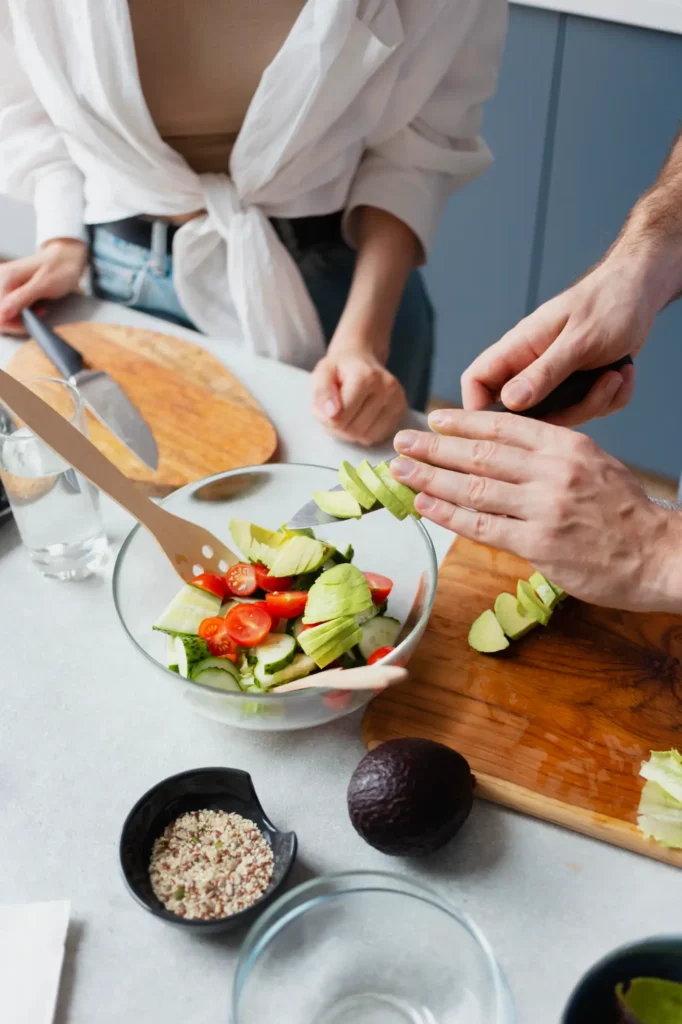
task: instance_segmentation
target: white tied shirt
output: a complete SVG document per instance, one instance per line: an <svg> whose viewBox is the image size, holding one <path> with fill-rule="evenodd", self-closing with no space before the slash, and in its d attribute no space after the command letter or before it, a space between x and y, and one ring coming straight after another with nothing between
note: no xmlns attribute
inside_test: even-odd
<svg viewBox="0 0 682 1024"><path fill-rule="evenodd" d="M208 212L182 225L173 242L174 287L189 318L210 336L238 336L246 350L310 369L325 351L318 316L296 265L267 218L321 215L345 209L344 230L352 243L352 211L365 204L389 211L413 229L427 254L448 196L486 169L492 157L479 135L483 101L494 92L506 27L506 0L307 0L281 50L263 73L232 152L228 174L197 174L159 136L142 94L127 0L0 0L0 191L35 205L38 245L57 237L86 238L85 226L143 214L172 217L203 208Z"/></svg>

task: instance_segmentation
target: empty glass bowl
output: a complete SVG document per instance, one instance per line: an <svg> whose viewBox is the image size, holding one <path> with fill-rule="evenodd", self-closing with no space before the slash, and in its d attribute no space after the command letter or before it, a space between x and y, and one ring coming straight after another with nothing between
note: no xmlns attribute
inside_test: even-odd
<svg viewBox="0 0 682 1024"><path fill-rule="evenodd" d="M472 921L435 892L407 878L385 873L358 872L333 876L306 883L280 899L254 924L243 945L234 981L231 1024L261 1024L270 1020L282 1024L513 1024L515 1018L510 993L501 970L484 936Z"/></svg>
<svg viewBox="0 0 682 1024"><path fill-rule="evenodd" d="M228 692L185 680L165 667L165 635L152 630L152 625L182 584L152 537L138 525L125 540L116 562L113 583L114 601L123 628L149 662L166 675L169 689L179 693L199 712L225 723L255 730L290 730L321 724L351 712L368 702L372 693L309 690L278 695L276 690L262 694ZM437 560L431 539L421 523L410 517L401 523L383 509L355 521L344 521L316 529L316 536L340 547L352 543L355 552L354 563L363 570L390 576L395 584L389 600L389 612L404 624L396 648L386 661L406 665L424 632L433 604L437 579ZM229 518L242 518L271 529L279 529L315 492L336 486L337 472L328 468L293 464L276 464L230 471L187 486L173 493L162 503L170 512L203 526L232 546L229 530Z"/></svg>

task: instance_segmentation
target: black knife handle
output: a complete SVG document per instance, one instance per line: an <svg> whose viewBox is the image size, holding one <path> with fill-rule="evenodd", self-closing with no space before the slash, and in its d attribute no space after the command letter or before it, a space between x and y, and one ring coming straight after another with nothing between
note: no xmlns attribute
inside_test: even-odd
<svg viewBox="0 0 682 1024"><path fill-rule="evenodd" d="M628 355L607 366L594 369L576 371L560 384L548 395L533 407L520 411L509 410L502 402L497 402L490 406L487 411L502 412L512 412L517 415L539 419L543 419L548 416L557 414L577 404L583 400L600 377L607 372L620 369L624 366L633 363L632 357Z"/></svg>
<svg viewBox="0 0 682 1024"><path fill-rule="evenodd" d="M34 313L26 308L22 313L22 321L28 333L38 344L43 351L54 364L59 372L67 379L71 378L84 369L84 363L80 354Z"/></svg>

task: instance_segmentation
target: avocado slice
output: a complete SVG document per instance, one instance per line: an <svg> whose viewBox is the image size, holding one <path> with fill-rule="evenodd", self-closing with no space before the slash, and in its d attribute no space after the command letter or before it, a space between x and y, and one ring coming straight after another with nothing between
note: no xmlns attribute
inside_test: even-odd
<svg viewBox="0 0 682 1024"><path fill-rule="evenodd" d="M540 572L536 572L531 575L529 582L542 602L548 609L552 610L558 602L558 596L548 580Z"/></svg>
<svg viewBox="0 0 682 1024"><path fill-rule="evenodd" d="M269 566L271 575L278 577L288 577L300 575L316 571L322 567L330 556L334 548L321 541L302 536L296 536L288 538L283 538L283 542L277 551L272 565Z"/></svg>
<svg viewBox="0 0 682 1024"><path fill-rule="evenodd" d="M524 636L538 624L537 620L524 611L519 613L517 598L509 593L500 593L496 599L494 607L494 613L504 632L511 639L518 639Z"/></svg>
<svg viewBox="0 0 682 1024"><path fill-rule="evenodd" d="M394 517L403 521L409 513L395 497L391 490L385 485L366 459L358 467L357 472L362 482L372 493L380 504L384 506Z"/></svg>
<svg viewBox="0 0 682 1024"><path fill-rule="evenodd" d="M568 595L566 593L561 587L551 581L548 581L550 586L554 591L557 596L560 603L564 601Z"/></svg>
<svg viewBox="0 0 682 1024"><path fill-rule="evenodd" d="M527 581L519 580L517 584L517 598L520 610L524 611L544 626L548 625L551 615L551 611L540 600L533 589Z"/></svg>
<svg viewBox="0 0 682 1024"><path fill-rule="evenodd" d="M349 462L344 459L339 469L339 482L345 491L353 497L357 502L363 508L368 510L376 505L376 499L372 493L364 484Z"/></svg>
<svg viewBox="0 0 682 1024"><path fill-rule="evenodd" d="M294 536L302 536L315 539L314 531L310 528L290 529L285 525L281 526L278 532L284 534L287 539Z"/></svg>
<svg viewBox="0 0 682 1024"><path fill-rule="evenodd" d="M505 635L501 626L493 611L489 609L482 613L471 626L468 638L469 646L482 653L496 653L509 647L509 642Z"/></svg>
<svg viewBox="0 0 682 1024"><path fill-rule="evenodd" d="M263 528L244 520L231 519L229 523L230 533L236 545L244 557L272 568L278 550L287 539L283 534Z"/></svg>
<svg viewBox="0 0 682 1024"><path fill-rule="evenodd" d="M310 589L303 619L304 624L325 622L336 618L356 615L371 607L373 603L369 586L362 572L350 563L341 563L323 572Z"/></svg>
<svg viewBox="0 0 682 1024"><path fill-rule="evenodd" d="M346 616L324 622L300 632L297 639L302 648L311 651L328 643L330 636L340 632L343 627L350 633L358 627L354 616ZM305 648L302 647L305 641Z"/></svg>
<svg viewBox="0 0 682 1024"><path fill-rule="evenodd" d="M312 499L322 511L339 519L352 518L360 518L362 514L362 508L357 500L350 494L344 491L329 491L325 492L313 492Z"/></svg>
<svg viewBox="0 0 682 1024"><path fill-rule="evenodd" d="M362 632L352 617L345 617L324 625L328 627L321 634L322 626L302 632L299 636L299 644L307 655L313 659L318 667L324 668L350 650L359 642Z"/></svg>
<svg viewBox="0 0 682 1024"><path fill-rule="evenodd" d="M414 509L414 500L417 494L413 490L395 479L392 474L389 466L385 461L374 468L381 481L407 511L411 515L417 520L421 519L420 514Z"/></svg>

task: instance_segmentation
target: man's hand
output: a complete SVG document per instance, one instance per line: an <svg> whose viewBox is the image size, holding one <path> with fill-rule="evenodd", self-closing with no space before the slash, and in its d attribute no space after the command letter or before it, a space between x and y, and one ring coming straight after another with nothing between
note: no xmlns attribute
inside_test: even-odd
<svg viewBox="0 0 682 1024"><path fill-rule="evenodd" d="M657 311L635 268L607 260L570 289L541 306L475 360L462 376L463 405L468 409L483 409L500 397L508 409L521 410L532 407L576 370L596 368L607 365L626 355L636 356L646 341ZM634 365L604 374L581 403L553 417L551 422L571 427L610 414L626 406L632 398L635 380Z"/></svg>
<svg viewBox="0 0 682 1024"><path fill-rule="evenodd" d="M682 293L682 135L680 131L654 185L636 202L619 236L602 261L573 287L540 307L483 354L466 371L461 381L465 409L483 409L500 396L506 407L520 412L536 404L575 370L603 367L626 355L636 356L645 342L657 313ZM628 365L621 372L604 374L583 402L552 420L568 427L618 411L630 401L634 387L634 368Z"/></svg>
<svg viewBox="0 0 682 1024"><path fill-rule="evenodd" d="M87 246L81 241L70 239L58 239L49 242L32 256L8 262L0 267L0 333L22 335L26 333L21 322L20 313L41 299L58 299L76 290L87 263Z"/></svg>
<svg viewBox="0 0 682 1024"><path fill-rule="evenodd" d="M362 348L335 347L332 341L328 355L318 363L312 375L313 399L313 411L320 423L341 439L367 446L381 443L394 433L408 409L405 393L400 383L382 364L372 352Z"/></svg>
<svg viewBox="0 0 682 1024"><path fill-rule="evenodd" d="M430 520L461 535L518 554L570 594L594 604L628 609L682 612L682 514L662 509L650 501L630 471L585 436L560 427L506 414L449 410L431 414L430 424L437 433L401 432L395 439L396 451L410 458L397 460L391 465L395 477L420 492L415 503L419 512Z"/></svg>

